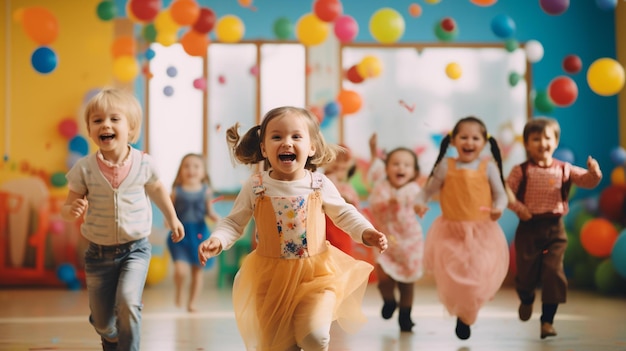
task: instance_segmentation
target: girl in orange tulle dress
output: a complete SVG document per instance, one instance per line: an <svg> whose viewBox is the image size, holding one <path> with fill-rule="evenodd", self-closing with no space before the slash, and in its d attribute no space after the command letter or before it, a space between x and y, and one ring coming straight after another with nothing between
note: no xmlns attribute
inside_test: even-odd
<svg viewBox="0 0 626 351"><path fill-rule="evenodd" d="M476 117L467 117L458 121L451 133L442 140L441 150L428 181L419 197L416 212L422 216L427 209L426 203L435 193L440 192L440 202L442 215L434 221L427 233L424 254L424 264L426 271L432 273L435 279L439 298L450 314L458 318L455 331L458 338L467 340L470 336L470 326L476 321L479 310L485 303L493 298L506 277L509 261L508 245L504 233L496 221L509 203L503 180L500 151L494 138L488 135L484 123ZM488 141L491 146L491 151L498 166L487 160L480 160L479 155ZM449 144L457 149L458 157L444 159Z"/></svg>
<svg viewBox="0 0 626 351"><path fill-rule="evenodd" d="M387 249L387 240L384 234L378 231L351 205L345 202L331 181L321 173L315 171L316 167L332 161L338 150L325 142L314 115L305 109L293 107L280 107L267 112L260 126L252 127L240 140L237 124L226 133L236 159L245 164L255 164L262 161L269 162L269 170L254 175L242 186L230 214L221 221L209 238L199 246L199 257L202 262L230 247L242 234L252 215L257 226L257 247L244 260L233 284L233 303L237 324L247 349L263 351L304 350L328 350L331 324L335 320L345 331L354 332L365 321L361 305L369 275L373 268L370 264L357 260L326 242L325 214L357 242L383 250Z"/></svg>

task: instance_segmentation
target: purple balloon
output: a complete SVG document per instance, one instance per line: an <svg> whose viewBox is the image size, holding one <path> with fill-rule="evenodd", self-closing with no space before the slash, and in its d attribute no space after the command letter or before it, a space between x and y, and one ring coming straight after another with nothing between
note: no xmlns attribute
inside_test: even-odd
<svg viewBox="0 0 626 351"><path fill-rule="evenodd" d="M540 0L540 6L545 13L552 15L559 15L563 13L568 9L570 4L570 0Z"/></svg>

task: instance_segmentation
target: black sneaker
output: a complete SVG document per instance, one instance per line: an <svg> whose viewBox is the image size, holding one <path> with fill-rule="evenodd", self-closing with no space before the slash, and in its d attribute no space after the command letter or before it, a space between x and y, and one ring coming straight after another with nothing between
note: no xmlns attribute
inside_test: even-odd
<svg viewBox="0 0 626 351"><path fill-rule="evenodd" d="M519 319L522 321L527 321L531 318L533 310L533 304L526 304L520 303L518 311Z"/></svg>
<svg viewBox="0 0 626 351"><path fill-rule="evenodd" d="M460 318L457 318L457 323L455 331L458 338L462 340L464 340L469 339L469 338L471 334L470 326L461 321Z"/></svg>
<svg viewBox="0 0 626 351"><path fill-rule="evenodd" d="M102 347L103 351L117 351L118 342L112 342L107 340L103 337L101 337Z"/></svg>
<svg viewBox="0 0 626 351"><path fill-rule="evenodd" d="M397 306L397 304L395 300L385 300L381 312L383 319L390 319L392 316Z"/></svg>

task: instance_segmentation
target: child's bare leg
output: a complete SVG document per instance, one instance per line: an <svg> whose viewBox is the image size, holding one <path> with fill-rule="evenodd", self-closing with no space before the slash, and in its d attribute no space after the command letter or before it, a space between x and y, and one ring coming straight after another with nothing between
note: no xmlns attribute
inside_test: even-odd
<svg viewBox="0 0 626 351"><path fill-rule="evenodd" d="M196 306L196 302L201 293L203 285L203 271L202 267L192 266L191 273L191 280L189 300L188 307L188 312L194 312L197 310Z"/></svg>
<svg viewBox="0 0 626 351"><path fill-rule="evenodd" d="M183 261L174 261L174 273L175 295L175 305L178 307L182 307L183 303L182 298L182 290L184 282L186 278L187 273L189 269L189 264Z"/></svg>

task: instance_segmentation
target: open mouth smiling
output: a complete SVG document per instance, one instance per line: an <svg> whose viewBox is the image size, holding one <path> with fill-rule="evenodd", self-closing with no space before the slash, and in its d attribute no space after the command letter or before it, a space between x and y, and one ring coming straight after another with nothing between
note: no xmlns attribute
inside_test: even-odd
<svg viewBox="0 0 626 351"><path fill-rule="evenodd" d="M115 134L103 134L99 136L100 140L104 141L111 140L115 138Z"/></svg>
<svg viewBox="0 0 626 351"><path fill-rule="evenodd" d="M291 153L289 154L280 154L278 157L280 161L285 162L290 162L295 161L296 157L296 155Z"/></svg>

